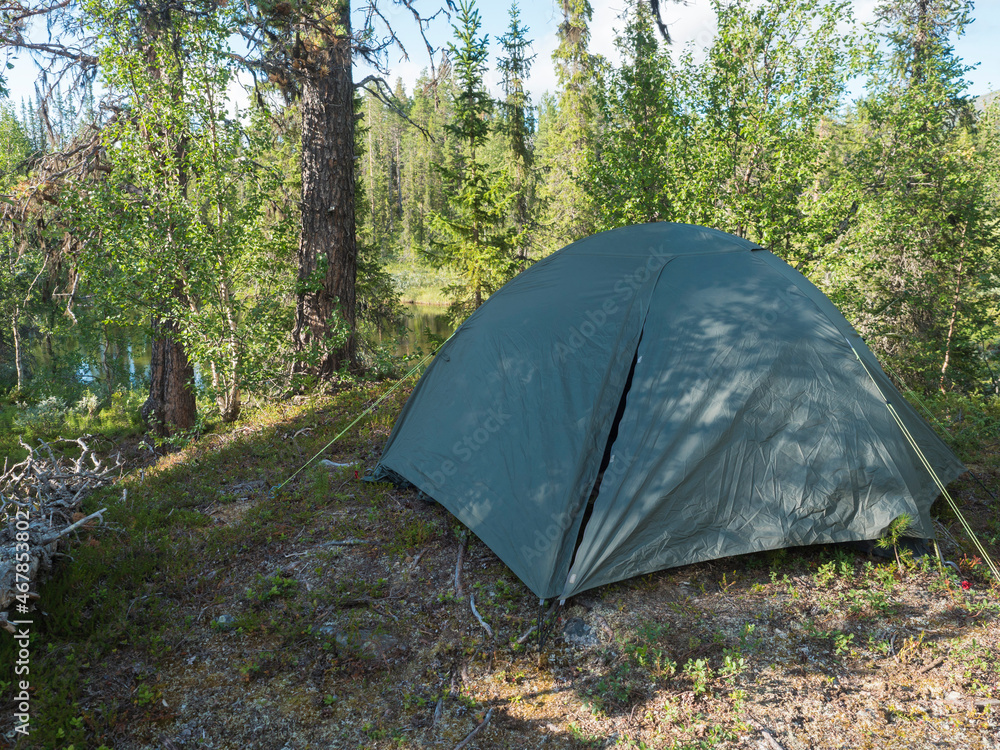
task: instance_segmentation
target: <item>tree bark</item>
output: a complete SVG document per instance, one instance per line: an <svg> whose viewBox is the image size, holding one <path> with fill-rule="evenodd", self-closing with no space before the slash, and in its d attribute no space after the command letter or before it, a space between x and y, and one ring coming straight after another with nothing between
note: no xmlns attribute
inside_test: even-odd
<svg viewBox="0 0 1000 750"><path fill-rule="evenodd" d="M23 392L25 383L24 370L24 366L20 334L20 310L19 306L15 305L12 317L12 328L16 375L17 383L17 390L20 398Z"/></svg>
<svg viewBox="0 0 1000 750"><path fill-rule="evenodd" d="M315 345L320 353L319 361L312 366L299 364L295 367L327 381L344 364L353 364L356 350L354 331L356 300L355 290L357 255L355 227L355 199L354 96L349 1L341 0L331 14L336 23L302 41L299 54L302 72L302 220L298 256L298 291L295 322L292 336L296 352L305 352ZM344 323L349 329L348 341L339 347L334 338Z"/></svg>
<svg viewBox="0 0 1000 750"><path fill-rule="evenodd" d="M951 352L955 329L960 307L962 282L963 278L964 256L961 256L959 261L956 273L956 282L952 307L946 339L944 358L940 373L939 385L939 389L942 394L946 394L945 384L946 376L950 361Z"/></svg>
<svg viewBox="0 0 1000 750"><path fill-rule="evenodd" d="M171 320L153 319L154 334L151 353L150 394L141 409L141 414L148 427L162 436L168 436L179 430L189 429L195 425L197 413L194 384L194 370L181 343L177 339L177 323Z"/></svg>
<svg viewBox="0 0 1000 750"><path fill-rule="evenodd" d="M151 350L150 383L149 395L141 410L141 414L149 429L162 436L169 436L177 431L189 429L196 424L197 410L193 366L179 337L179 323L175 320L154 314L152 321L153 338ZM162 3L157 6L150 6L143 19L144 31L151 41L168 33L174 60L179 65L173 76L165 74L163 62L159 59L156 46L150 42L146 47L146 64L150 76L162 85L171 86L175 102L181 101L184 70L180 64L183 59L181 35L172 22L172 6ZM177 182L183 193L187 194L188 176L184 165L188 138L180 137L174 146L176 163L180 166ZM188 304L183 281L183 269L179 269L178 274L173 280L173 295L183 305Z"/></svg>

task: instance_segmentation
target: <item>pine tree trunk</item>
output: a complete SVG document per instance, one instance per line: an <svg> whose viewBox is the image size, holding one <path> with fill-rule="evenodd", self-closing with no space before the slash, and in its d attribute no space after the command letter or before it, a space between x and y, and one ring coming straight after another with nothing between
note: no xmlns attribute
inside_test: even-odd
<svg viewBox="0 0 1000 750"><path fill-rule="evenodd" d="M179 325L177 321L154 314L152 320L152 338L149 395L140 412L149 429L162 436L169 436L175 432L193 427L197 418L197 409L194 382L194 370L179 336ZM183 67L175 72L176 79L166 75L153 41L167 34L175 61L182 59L181 36L173 25L171 14L175 8L164 6L156 10L148 9L142 19L144 31L149 40L145 47L147 71L151 78L165 85L172 85L174 101L180 103L184 72ZM185 167L186 161L187 137L180 137L174 147L174 158L180 167L176 180L183 194L187 195L188 177ZM173 295L185 307L188 302L180 274L173 279Z"/></svg>
<svg viewBox="0 0 1000 750"><path fill-rule="evenodd" d="M197 415L194 385L194 370L181 343L177 339L177 324L169 320L153 319L154 334L151 351L150 380L150 394L141 409L141 414L148 427L162 436L168 436L179 430L189 429L195 425Z"/></svg>
<svg viewBox="0 0 1000 750"><path fill-rule="evenodd" d="M293 340L296 351L303 352L315 344L321 355L318 365L307 371L326 381L344 364L353 364L356 350L354 331L356 299L355 294L357 251L355 230L354 93L352 77L349 2L342 0L331 14L339 19L339 28L319 38L304 40L302 46L303 76L301 109L302 113L302 222L298 255L298 279L301 290L298 294ZM337 310L350 331L347 342L338 348L327 340L338 327ZM316 270L322 270L321 279L315 279Z"/></svg>

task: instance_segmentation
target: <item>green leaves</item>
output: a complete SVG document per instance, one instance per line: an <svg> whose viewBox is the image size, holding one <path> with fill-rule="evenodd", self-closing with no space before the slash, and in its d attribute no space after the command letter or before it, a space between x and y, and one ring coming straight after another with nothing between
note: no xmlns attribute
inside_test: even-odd
<svg viewBox="0 0 1000 750"><path fill-rule="evenodd" d="M93 8L92 22L99 27L107 85L120 93L128 107L102 133L111 171L104 180L78 188L74 200L78 234L91 237L80 256L81 269L105 308L128 318L137 315L175 320L185 350L201 369L203 387L216 397L225 420L239 413L240 390L258 390L265 380L287 370L285 333L292 325L287 299L291 293L295 229L289 215L270 211L283 183L279 171L263 166L272 137L268 123L261 119L244 124L228 116L226 91L230 79L226 43L227 32L217 16L168 15L158 26L143 29L139 44L133 45L125 31L150 19L129 17L128 6Z"/></svg>
<svg viewBox="0 0 1000 750"><path fill-rule="evenodd" d="M455 298L450 311L453 317L460 320L480 306L487 296L512 277L516 269L515 260L511 251L516 242L517 229L508 226L508 217L517 194L505 169L489 168L478 151L485 144L490 128L489 115L493 104L482 82L488 51L486 37L479 37L480 20L471 0L462 0L455 30L455 41L449 45L455 60L455 88L452 95L453 120L447 127L463 147L459 160L453 167L435 165L444 179L449 212L433 212L430 222L441 238L432 242L434 250L429 255L435 264L452 266L462 276L463 284L446 290Z"/></svg>
<svg viewBox="0 0 1000 750"><path fill-rule="evenodd" d="M829 254L822 263L830 288L849 317L907 386L915 390L973 388L990 373L980 347L996 339L994 290L997 273L996 195L989 187L997 178L998 133L964 96L966 66L954 55L949 39L968 22L971 4L952 0L894 0L879 7L878 20L889 54L872 57L868 91L845 130L847 147L834 165L833 194L839 196L842 207L852 206L837 255Z"/></svg>

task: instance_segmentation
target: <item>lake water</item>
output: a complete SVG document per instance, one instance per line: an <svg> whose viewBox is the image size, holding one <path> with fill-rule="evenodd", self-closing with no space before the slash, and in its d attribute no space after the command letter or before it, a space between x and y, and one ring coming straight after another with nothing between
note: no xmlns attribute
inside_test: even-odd
<svg viewBox="0 0 1000 750"><path fill-rule="evenodd" d="M148 380L150 364L150 343L139 328L110 347L96 353L80 352L80 342L72 338L56 342L54 357L48 355L40 344L31 349L35 371L54 374L58 370L63 372L63 377L76 378L88 382L100 377L102 355L110 364L117 386L129 380L135 385ZM447 339L453 330L445 307L412 304L403 306L408 314L406 332L397 342L387 334L382 341L383 345L393 346L396 355L408 355L431 351L437 343ZM196 371L196 381L201 379Z"/></svg>
<svg viewBox="0 0 1000 750"><path fill-rule="evenodd" d="M449 320L446 307L439 306L411 304L404 306L409 316L405 337L399 340L396 350L396 355L408 355L416 353L418 349L426 353L432 350L436 342L441 343L453 332L454 327Z"/></svg>

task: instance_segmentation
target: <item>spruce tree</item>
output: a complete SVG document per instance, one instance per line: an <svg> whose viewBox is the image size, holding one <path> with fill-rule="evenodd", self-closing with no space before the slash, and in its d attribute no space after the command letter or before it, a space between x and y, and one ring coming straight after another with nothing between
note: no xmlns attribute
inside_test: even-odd
<svg viewBox="0 0 1000 750"><path fill-rule="evenodd" d="M459 3L458 22L453 26L455 37L449 48L454 67L453 117L446 129L456 140L460 148L460 157L454 167L438 166L445 180L449 212L433 214L433 225L441 236L434 244L433 259L438 263L450 266L458 272L462 281L448 290L453 294L452 317L461 319L481 305L486 297L505 283L514 273L515 265L511 250L514 233L505 224L514 196L508 175L502 170L488 168L481 151L489 135L493 103L483 83L488 57L488 36L479 36L481 21L473 0L463 0Z"/></svg>
<svg viewBox="0 0 1000 750"><path fill-rule="evenodd" d="M532 43L527 37L529 29L522 25L518 7L515 1L509 8L510 25L500 40L504 53L498 63L504 97L499 106L498 128L504 139L506 166L511 174L516 195L512 219L515 228L522 236L517 253L523 261L528 257L530 231L533 227L537 181L534 166L534 150L532 140L534 129L534 111L525 83L536 55L528 53Z"/></svg>
<svg viewBox="0 0 1000 750"><path fill-rule="evenodd" d="M564 19L558 30L559 45L552 55L559 85L558 104L551 117L541 121L545 126L544 131L540 126L538 151L543 183L540 193L545 206L542 222L546 229L545 243L550 251L592 233L594 227L592 202L580 182L595 145L593 87L596 72L602 61L588 52L589 26L593 13L589 0L562 0Z"/></svg>

